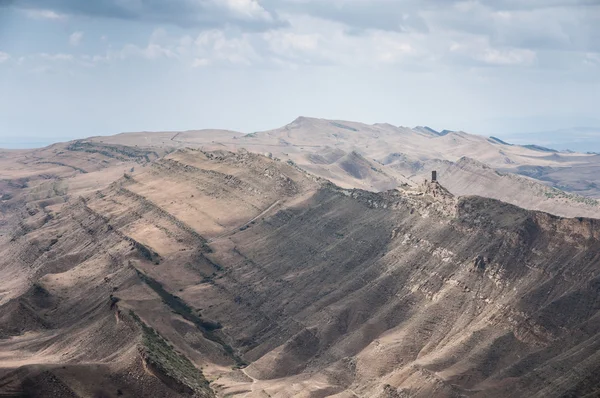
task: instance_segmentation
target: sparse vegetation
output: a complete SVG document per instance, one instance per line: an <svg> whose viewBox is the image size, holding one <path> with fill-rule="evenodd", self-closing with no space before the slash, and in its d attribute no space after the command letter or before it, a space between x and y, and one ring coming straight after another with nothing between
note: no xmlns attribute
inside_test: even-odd
<svg viewBox="0 0 600 398"><path fill-rule="evenodd" d="M332 125L339 128L348 130L356 132L358 131L358 129L339 123L335 122L331 122L331 126Z"/></svg>
<svg viewBox="0 0 600 398"><path fill-rule="evenodd" d="M544 194L545 197L551 199L563 199L585 204L591 206L599 206L600 202L595 199L582 196L575 194L568 193L559 189L555 188L549 188L549 190L545 191Z"/></svg>
<svg viewBox="0 0 600 398"><path fill-rule="evenodd" d="M129 147L116 145L109 145L100 143L88 142L77 140L65 148L70 151L77 151L91 153L97 153L105 156L109 158L114 158L122 160L130 160L143 161L147 162L151 161L150 157L151 155L155 158L159 156L156 152L139 149L133 147Z"/></svg>
<svg viewBox="0 0 600 398"><path fill-rule="evenodd" d="M166 340L154 329L141 320L132 310L130 314L135 321L142 329L143 334L142 345L142 353L147 363L165 375L183 384L195 392L203 394L203 396L212 397L215 396L201 370L197 369L189 359L182 354L176 351L170 343Z"/></svg>
<svg viewBox="0 0 600 398"><path fill-rule="evenodd" d="M110 303L110 307L111 309L115 307L116 305L120 300L118 297L114 296L111 294L109 297Z"/></svg>
<svg viewBox="0 0 600 398"><path fill-rule="evenodd" d="M51 239L51 240L48 245L44 250L46 251L50 251L53 245L54 246L58 241L58 239L56 238Z"/></svg>
<svg viewBox="0 0 600 398"><path fill-rule="evenodd" d="M67 186L62 180L58 179L52 183L52 191L54 196L63 196L67 194Z"/></svg>
<svg viewBox="0 0 600 398"><path fill-rule="evenodd" d="M136 271L141 280L154 290L161 298L166 305L170 307L173 311L194 324L202 333L205 338L214 342L222 346L225 352L229 355L241 366L247 365L234 351L232 347L225 342L222 338L215 333L215 331L222 328L221 324L217 322L208 321L201 319L201 316L197 315L193 309L179 297L172 294L165 290L161 283L136 269Z"/></svg>
<svg viewBox="0 0 600 398"><path fill-rule="evenodd" d="M131 243L135 248L142 256L144 258L149 261L153 262L158 265L160 262L160 256L155 252L150 249L144 245L132 239L131 238Z"/></svg>

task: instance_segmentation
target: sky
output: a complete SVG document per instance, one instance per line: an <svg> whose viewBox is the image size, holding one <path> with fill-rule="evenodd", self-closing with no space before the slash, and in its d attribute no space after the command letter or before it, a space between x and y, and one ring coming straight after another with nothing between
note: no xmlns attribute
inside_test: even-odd
<svg viewBox="0 0 600 398"><path fill-rule="evenodd" d="M0 147L34 146L77 138L123 132L223 128L247 133L281 127L301 115L372 123L383 122L410 127L421 125L552 145L576 141L584 147L600 151L600 0L85 0L0 0Z"/></svg>

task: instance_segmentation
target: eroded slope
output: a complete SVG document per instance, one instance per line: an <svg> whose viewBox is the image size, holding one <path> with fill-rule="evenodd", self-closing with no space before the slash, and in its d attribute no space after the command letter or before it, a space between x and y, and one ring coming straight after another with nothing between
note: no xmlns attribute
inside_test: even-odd
<svg viewBox="0 0 600 398"><path fill-rule="evenodd" d="M413 190L378 193L344 189L310 175L292 165L256 154L181 150L147 165L143 172L125 175L99 192L69 199L49 217L31 214L23 222L31 227L2 238L0 330L0 391L6 395L59 396L148 396L152 396L337 397L581 396L598 394L599 351L598 294L600 263L600 230L595 219L564 219L479 197L456 198L434 183Z"/></svg>

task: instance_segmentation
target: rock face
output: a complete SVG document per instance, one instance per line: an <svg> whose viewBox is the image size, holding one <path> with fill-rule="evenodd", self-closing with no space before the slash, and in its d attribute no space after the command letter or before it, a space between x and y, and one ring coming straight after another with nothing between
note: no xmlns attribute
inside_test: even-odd
<svg viewBox="0 0 600 398"><path fill-rule="evenodd" d="M134 171L93 190L55 200L49 190L42 200L35 190L11 180L11 198L3 201L0 247L0 396L81 397L197 396L282 397L534 397L596 396L600 395L600 221L586 218L566 219L481 197L454 197L439 183L377 193L340 187L277 159L245 152L179 150L158 159L139 159Z"/></svg>

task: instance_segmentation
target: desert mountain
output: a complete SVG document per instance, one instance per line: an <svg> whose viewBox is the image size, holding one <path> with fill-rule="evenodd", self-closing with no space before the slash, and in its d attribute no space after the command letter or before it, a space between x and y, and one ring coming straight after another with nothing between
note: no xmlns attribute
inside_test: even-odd
<svg viewBox="0 0 600 398"><path fill-rule="evenodd" d="M59 144L39 150L3 152L0 213L0 396L11 397L379 397L592 397L600 395L600 309L598 298L600 263L600 227L596 219L559 217L479 196L455 196L450 191L471 191L474 177L481 178L480 196L496 189L507 197L545 185L528 178L496 172L497 158L482 150L499 144L462 133L439 133L301 118L283 129L246 136L226 131L124 134ZM505 153L516 163L549 161L534 149L508 146ZM443 183L419 182L429 163L439 166ZM406 165L417 160L426 165L409 175ZM325 123L332 125L328 142L318 134ZM477 147L488 166L472 159L478 157Z"/></svg>
<svg viewBox="0 0 600 398"><path fill-rule="evenodd" d="M245 134L220 130L150 133L130 133L107 137L97 137L83 142L165 149L192 147L208 150L225 149L235 151L241 148L257 153L268 154L284 161L290 161L313 174L327 179L344 188L356 188L374 191L383 191L407 184L415 186L430 176L431 170L438 170L442 183L455 195L480 195L504 201L522 207L568 217L600 217L599 186L600 155L558 151L531 145L512 145L499 139L446 130L438 132L428 127L407 128L384 124L369 125L353 122L299 117L290 124L274 130Z"/></svg>

